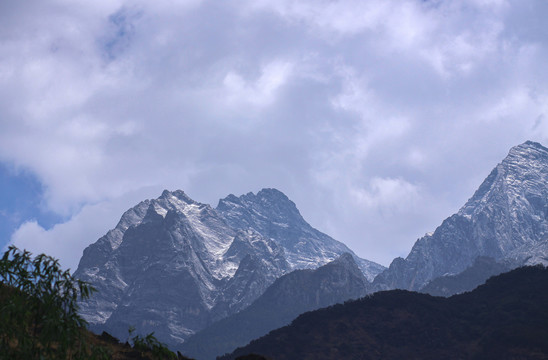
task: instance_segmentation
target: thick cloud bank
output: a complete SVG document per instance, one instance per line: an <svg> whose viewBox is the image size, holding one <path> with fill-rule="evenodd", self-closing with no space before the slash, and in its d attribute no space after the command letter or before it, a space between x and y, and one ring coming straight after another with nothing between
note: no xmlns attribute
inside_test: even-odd
<svg viewBox="0 0 548 360"><path fill-rule="evenodd" d="M463 0L429 1L410 0L272 1L123 1L6 0L0 6L0 161L32 173L44 184L44 202L49 210L71 219L46 231L30 218L12 237L14 244L54 254L74 268L83 248L115 224L122 211L140 200L138 196L157 197L161 188L182 189L196 200L213 204L230 192L237 195L265 187L277 187L293 199L311 224L344 242L362 256L386 264L396 255L405 255L416 238L429 231L463 203L510 147L529 139L548 143L548 35L545 22L548 11L547 1Z"/></svg>

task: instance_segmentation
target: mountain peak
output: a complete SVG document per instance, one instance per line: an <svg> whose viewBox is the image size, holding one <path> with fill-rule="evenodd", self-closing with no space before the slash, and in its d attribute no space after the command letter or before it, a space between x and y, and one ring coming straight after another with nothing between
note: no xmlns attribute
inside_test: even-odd
<svg viewBox="0 0 548 360"><path fill-rule="evenodd" d="M175 198L188 204L194 204L197 202L196 201L190 198L184 191L180 190L171 191L167 190L164 190L161 195L159 199L165 199L169 201L171 199Z"/></svg>
<svg viewBox="0 0 548 360"><path fill-rule="evenodd" d="M539 253L546 253L548 246L546 239L548 232L548 149L536 142L528 141L510 149L508 156L496 166L474 194L457 213L444 220L434 233L418 240L405 260L394 261L387 272L378 277L377 284L416 290L429 281L436 277L447 274L457 274L469 267L477 256L489 256L498 261L510 259L517 263L526 261Z"/></svg>
<svg viewBox="0 0 548 360"><path fill-rule="evenodd" d="M521 144L514 147L532 148L542 149L544 151L548 151L548 149L541 144L540 143L529 140L528 140Z"/></svg>
<svg viewBox="0 0 548 360"><path fill-rule="evenodd" d="M337 266L343 268L347 271L351 273L357 278L363 278L364 284L368 283L363 273L360 269L353 255L349 252L345 252L337 258L331 262L323 266Z"/></svg>
<svg viewBox="0 0 548 360"><path fill-rule="evenodd" d="M531 141L527 141L522 144L515 146L511 148L507 157L503 160L503 164L506 163L512 163L526 161L535 161L548 158L548 149L539 143Z"/></svg>
<svg viewBox="0 0 548 360"><path fill-rule="evenodd" d="M278 189L266 188L259 191L256 195L250 192L239 197L232 195L220 200L216 209L231 227L244 230L251 229L268 239L272 239L282 246L289 262L293 269L314 268L332 261L345 252L352 252L348 247L315 229L305 221L294 202ZM355 261L370 281L385 268L381 265L353 256Z"/></svg>
<svg viewBox="0 0 548 360"><path fill-rule="evenodd" d="M249 204L254 203L261 206L267 206L271 207L275 205L279 206L283 205L298 211L295 204L282 192L273 188L263 188L256 194L249 192L238 197L233 194L230 194L223 199L220 199L217 207L220 208L226 207L227 203L238 204Z"/></svg>
<svg viewBox="0 0 548 360"><path fill-rule="evenodd" d="M332 261L332 263L337 264L339 264L347 266L353 266L357 268L357 265L353 257L350 253L346 252L342 254L339 257Z"/></svg>
<svg viewBox="0 0 548 360"><path fill-rule="evenodd" d="M531 141L526 141L525 143L512 147L509 152L506 158L494 168L472 197L458 213L462 215L469 216L482 211L483 207L501 196L507 198L507 204L511 204L515 207L525 201L529 202L532 198L529 194L533 193L537 197L544 193L545 185L548 180L548 149L539 143Z"/></svg>
<svg viewBox="0 0 548 360"><path fill-rule="evenodd" d="M252 192L246 194L239 197L232 195L232 194L219 201L217 208L221 212L246 209L254 209L248 216L256 216L261 213L261 218L273 218L277 223L286 224L292 221L296 221L300 223L305 223L295 204L282 192L276 189L270 188L266 188L259 191L256 195ZM237 217L240 218L242 214L237 211Z"/></svg>
<svg viewBox="0 0 548 360"><path fill-rule="evenodd" d="M264 207L266 206L279 209L288 210L292 212L298 212L297 208L294 202L289 199L284 193L274 188L262 188L256 195L250 192L240 197L243 201L252 202L259 204Z"/></svg>
<svg viewBox="0 0 548 360"><path fill-rule="evenodd" d="M288 201L290 201L288 197L282 192L277 189L273 188L263 188L257 193L257 197L264 198L273 198Z"/></svg>

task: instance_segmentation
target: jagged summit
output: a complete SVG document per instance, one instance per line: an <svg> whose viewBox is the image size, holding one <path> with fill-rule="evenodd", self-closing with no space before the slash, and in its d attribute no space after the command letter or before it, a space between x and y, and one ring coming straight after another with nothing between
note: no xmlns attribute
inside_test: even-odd
<svg viewBox="0 0 548 360"><path fill-rule="evenodd" d="M533 259L547 263L536 255L548 253L548 174L548 149L536 142L528 141L511 149L506 157L496 166L474 194L458 212L445 220L433 233L425 236L417 241L406 259L395 259L388 270L375 279L378 289L399 288L418 290L427 282L442 275L459 273L471 265L477 256L489 256L498 261L506 259L518 265L528 263Z"/></svg>
<svg viewBox="0 0 548 360"><path fill-rule="evenodd" d="M513 168L516 170L524 169L524 165L530 165L536 163L545 163L548 158L548 149L539 143L531 141L527 141L522 144L512 147L507 156L500 164L510 169Z"/></svg>
<svg viewBox="0 0 548 360"><path fill-rule="evenodd" d="M302 225L308 225L302 217L295 204L283 193L277 189L267 188L259 191L256 195L251 192L238 197L232 194L223 199L219 200L217 210L223 212L229 221L233 223L238 223L238 227L251 226L256 222L267 223L287 224L292 223ZM239 216L244 213L243 208L246 209L244 218ZM239 209L241 212L233 213L235 209Z"/></svg>
<svg viewBox="0 0 548 360"><path fill-rule="evenodd" d="M178 199L175 201L180 201L185 203L188 204L199 204L199 203L190 198L184 191L180 190L170 191L168 190L164 190L159 198L159 199L163 199L169 201L173 201L174 199Z"/></svg>
<svg viewBox="0 0 548 360"><path fill-rule="evenodd" d="M345 246L313 228L303 219L294 203L278 190L265 188L256 194L251 193L238 197L231 195L220 201L217 209L193 200L183 190L165 191L158 198L143 201L124 213L117 226L85 250L75 274L79 279L92 283L99 291L90 301L81 304L81 314L97 332L105 330L123 339L129 326L134 326L144 333L154 332L161 341L171 345L179 344L196 331L202 329L212 322L244 309L258 297L279 277L301 264L315 268L350 250ZM383 269L379 265L354 257L371 278ZM289 257L285 249L291 249Z"/></svg>
<svg viewBox="0 0 548 360"><path fill-rule="evenodd" d="M548 149L538 142L528 140L523 143L519 145L514 146L510 151L510 155L513 151L520 151L528 149L535 149L548 153Z"/></svg>
<svg viewBox="0 0 548 360"><path fill-rule="evenodd" d="M459 215L468 216L477 215L487 206L495 202L499 205L504 206L512 214L517 214L512 209L525 207L534 212L541 198L546 198L548 191L546 184L548 184L548 149L536 142L528 141L520 145L513 147L506 158L494 168L490 174L475 193L459 211ZM500 202L500 198L506 198L505 203Z"/></svg>
<svg viewBox="0 0 548 360"><path fill-rule="evenodd" d="M346 252L341 255L331 263L342 264L354 264L355 266L355 262L352 255L350 253Z"/></svg>
<svg viewBox="0 0 548 360"><path fill-rule="evenodd" d="M96 329L106 330L118 337L126 336L129 325L146 332L154 331L158 337L168 344L178 344L195 331L204 327L213 319L225 316L250 304L278 277L291 269L279 245L255 232L231 228L214 208L209 205L194 201L181 190L165 191L157 199L145 200L126 212L117 226L85 250L74 276L91 283L99 290L92 300L81 305L81 315Z"/></svg>
<svg viewBox="0 0 548 360"><path fill-rule="evenodd" d="M244 230L251 229L281 245L284 249L288 261L293 269L316 268L335 259L345 252L351 253L359 267L368 279L370 281L385 268L381 265L359 258L346 246L314 228L306 222L293 202L284 194L280 191L275 189L263 189L256 194L248 193L239 197L232 195L220 200L216 209L231 227Z"/></svg>

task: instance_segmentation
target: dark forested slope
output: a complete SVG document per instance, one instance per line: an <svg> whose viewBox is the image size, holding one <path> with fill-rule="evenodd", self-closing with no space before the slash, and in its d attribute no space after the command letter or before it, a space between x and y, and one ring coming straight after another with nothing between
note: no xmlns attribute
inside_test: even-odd
<svg viewBox="0 0 548 360"><path fill-rule="evenodd" d="M278 329L223 358L232 359L244 354L257 353L276 360L291 359L458 359L548 359L548 270L542 266L521 268L492 278L472 292L445 298L401 290L380 292L362 299L303 314L293 321L291 325Z"/></svg>

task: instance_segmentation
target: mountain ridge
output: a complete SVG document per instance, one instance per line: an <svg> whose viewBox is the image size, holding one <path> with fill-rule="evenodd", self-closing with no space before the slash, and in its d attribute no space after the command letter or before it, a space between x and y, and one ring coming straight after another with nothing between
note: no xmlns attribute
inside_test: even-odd
<svg viewBox="0 0 548 360"><path fill-rule="evenodd" d="M541 265L534 267L524 267L493 277L474 291L446 298L402 290L381 291L363 298L302 314L289 325L275 330L243 347L217 359L230 360L251 353L278 360L303 359L329 360L334 359L493 359L546 359L548 355L548 311L545 305L548 300L548 269Z"/></svg>
<svg viewBox="0 0 548 360"><path fill-rule="evenodd" d="M236 311L252 302L276 278L291 269L283 259L283 249L272 241L252 233L230 228L211 206L193 201L182 191L164 191L159 198L142 202L124 214L118 226L86 250L75 275L97 287L100 292L89 302L82 304L82 314L94 329L106 330L122 339L130 326L135 326L146 332L155 332L159 339L169 344L176 344L182 341L197 329L205 327L213 318L223 314L211 310L223 300L219 298L220 292L226 292L225 308ZM240 262L251 253L261 257L262 261L251 278L228 282L237 272ZM244 245L235 250L236 242ZM134 221L131 226L126 225L128 221Z"/></svg>
<svg viewBox="0 0 548 360"><path fill-rule="evenodd" d="M231 194L220 200L216 208L231 227L242 229L252 229L267 238L271 238L284 247L285 254L293 269L314 268L334 260L343 253L350 253L368 280L372 281L376 275L386 268L371 261L360 258L344 244L317 230L305 221L299 212L295 204L284 194L278 190L270 188L266 188L259 191L256 195L251 192L239 197Z"/></svg>
<svg viewBox="0 0 548 360"><path fill-rule="evenodd" d="M458 212L445 219L435 231L417 240L406 258L395 258L388 268L374 279L375 290L400 289L418 290L429 281L440 276L460 273L473 263L478 256L487 256L498 260L509 259L519 264L530 264L535 262L548 263L548 222L548 149L538 143L529 141L512 148L504 159L491 172L472 196ZM545 256L536 256L540 250ZM530 251L536 247L536 251Z"/></svg>
<svg viewBox="0 0 548 360"><path fill-rule="evenodd" d="M471 291L480 285L486 282L490 277L498 275L501 273L509 271L514 268L513 264L507 262L501 263L497 262L491 257L480 256L475 259L473 264L462 272L456 275L447 275L436 278L429 282L418 291L435 296L442 296L447 297L469 291Z"/></svg>
<svg viewBox="0 0 548 360"><path fill-rule="evenodd" d="M429 282L441 276L461 274L483 255L515 266L548 262L548 149L537 143L527 142L511 148L508 154L491 172L461 209L446 219L434 231L417 240L407 258L395 258L388 269L356 256L343 244L316 230L304 220L293 202L277 189L266 189L238 197L232 194L220 200L216 208L194 201L182 191L164 191L159 198L141 202L123 214L117 226L84 251L77 273L84 280L101 284L99 296L82 307L82 314L99 331L103 327L120 338L130 325L142 327L145 332L155 331L160 340L176 347L195 333L220 320L245 309L263 294L276 279L292 270L328 264L344 254L338 261L352 260L366 278L374 279L372 285L365 282L364 288L370 292L392 289L420 290Z"/></svg>
<svg viewBox="0 0 548 360"><path fill-rule="evenodd" d="M314 260L317 267L329 261L336 251L350 250L342 244L313 228L303 219L295 205L282 193L274 189L264 189L256 195L248 193L246 203L240 203L239 211L253 210L254 217L249 225L230 226L231 217L209 205L194 201L183 190L163 191L160 197L143 201L125 212L115 228L87 248L74 275L82 280L90 282L99 290L96 296L81 305L81 314L96 332L107 331L120 338L125 338L128 327L133 326L146 333L154 332L159 339L172 347L184 342L186 338L215 321L244 309L258 297L280 276L306 263L310 266ZM284 247L280 240L286 228L297 237L285 239L289 242L313 242L316 253L303 253L299 255L306 261L297 261L299 254L293 253L293 266L288 262ZM378 272L385 268L377 264L360 259ZM322 258L317 254L329 254Z"/></svg>
<svg viewBox="0 0 548 360"><path fill-rule="evenodd" d="M258 298L244 310L229 316L209 326L188 339L179 350L188 356L203 360L214 360L216 356L220 356L240 346L246 345L249 341L264 335L270 331L285 325L302 313L364 296L367 292L369 284L355 262L352 254L347 253L317 269L306 269L296 270L280 277Z"/></svg>

